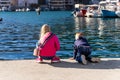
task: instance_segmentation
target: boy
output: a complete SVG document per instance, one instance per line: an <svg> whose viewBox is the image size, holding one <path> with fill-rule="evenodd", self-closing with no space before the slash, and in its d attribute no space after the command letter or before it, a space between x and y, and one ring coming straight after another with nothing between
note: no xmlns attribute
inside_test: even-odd
<svg viewBox="0 0 120 80"><path fill-rule="evenodd" d="M80 63L82 62L83 64L87 64L87 61L94 62L98 62L101 60L98 58L92 58L90 57L91 53L91 49L90 45L85 37L83 37L83 33L81 32L77 32L75 36L74 49L73 59L74 59Z"/></svg>

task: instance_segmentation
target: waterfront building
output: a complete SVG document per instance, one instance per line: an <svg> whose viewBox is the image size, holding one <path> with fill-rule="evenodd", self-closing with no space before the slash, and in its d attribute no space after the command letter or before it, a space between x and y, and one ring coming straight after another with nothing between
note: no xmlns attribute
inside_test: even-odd
<svg viewBox="0 0 120 80"><path fill-rule="evenodd" d="M75 4L88 4L93 0L74 0Z"/></svg>
<svg viewBox="0 0 120 80"><path fill-rule="evenodd" d="M17 8L29 8L31 4L35 4L38 5L38 0L0 0L0 10L3 10L1 11L6 10L10 10L8 11L12 10L13 11Z"/></svg>
<svg viewBox="0 0 120 80"><path fill-rule="evenodd" d="M5 11L5 10L9 10L11 6L10 0L0 0L0 10Z"/></svg>
<svg viewBox="0 0 120 80"><path fill-rule="evenodd" d="M100 2L102 0L0 0L0 9L4 8L2 9L15 10L17 8L32 8L34 9L39 6L41 7L41 9L45 10L43 9L58 10L72 10L74 7L74 5L79 3L80 4L95 4ZM117 1L115 0L106 0L109 1ZM120 0L116 0L119 1L120 1Z"/></svg>
<svg viewBox="0 0 120 80"><path fill-rule="evenodd" d="M40 5L42 11L43 10L49 10L48 7L48 0L38 0L38 5Z"/></svg>
<svg viewBox="0 0 120 80"><path fill-rule="evenodd" d="M10 10L12 11L16 11L15 10L18 6L18 0L11 0L11 6Z"/></svg>
<svg viewBox="0 0 120 80"><path fill-rule="evenodd" d="M74 0L48 0L48 7L52 10L65 10L70 9L74 7Z"/></svg>
<svg viewBox="0 0 120 80"><path fill-rule="evenodd" d="M11 11L29 11L29 10L32 10L34 8L35 9L36 7L34 8L34 6L38 5L38 0L11 0ZM33 7L33 8L30 7ZM32 6L31 6L32 5ZM30 8L31 8L31 9Z"/></svg>
<svg viewBox="0 0 120 80"><path fill-rule="evenodd" d="M38 4L38 0L18 0L18 7L28 7L32 4Z"/></svg>
<svg viewBox="0 0 120 80"><path fill-rule="evenodd" d="M65 8L68 10L70 10L74 8L74 0L65 0Z"/></svg>
<svg viewBox="0 0 120 80"><path fill-rule="evenodd" d="M46 5L47 3L47 1L45 0L38 0L38 4L42 5Z"/></svg>
<svg viewBox="0 0 120 80"><path fill-rule="evenodd" d="M18 0L11 0L11 6L18 6Z"/></svg>

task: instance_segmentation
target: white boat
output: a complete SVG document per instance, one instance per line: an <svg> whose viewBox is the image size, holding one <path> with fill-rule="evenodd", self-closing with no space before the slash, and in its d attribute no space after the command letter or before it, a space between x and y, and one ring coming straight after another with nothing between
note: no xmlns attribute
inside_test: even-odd
<svg viewBox="0 0 120 80"><path fill-rule="evenodd" d="M98 5L96 4L92 4L94 5L83 5L79 7L77 5L76 9L78 9L74 11L71 13L75 16L73 17L101 17L101 14L98 9ZM85 9L79 9L81 7L82 8L83 7Z"/></svg>
<svg viewBox="0 0 120 80"><path fill-rule="evenodd" d="M85 5L79 4L75 4L75 9L72 13L74 17L85 17L87 11L85 7Z"/></svg>
<svg viewBox="0 0 120 80"><path fill-rule="evenodd" d="M26 8L27 13L29 11L31 10L28 8Z"/></svg>
<svg viewBox="0 0 120 80"><path fill-rule="evenodd" d="M119 0L108 0L104 1L100 1L98 5L83 5L81 6L87 7L87 11L84 15L84 16L89 17L111 17L115 18L116 17L120 17L120 4ZM81 10L77 11L72 12L75 14L72 14L76 17L80 17L83 16L83 12L82 14ZM81 7L78 3L76 7L79 8ZM95 8L96 6L96 10Z"/></svg>
<svg viewBox="0 0 120 80"><path fill-rule="evenodd" d="M92 7L90 6L94 7L96 5L93 6L94 5L89 6L87 12L86 15L88 17L111 17L115 18L116 17L120 17L120 6L117 5L118 1L119 0L113 0L115 1L109 0L111 1L107 0L105 1L100 1L98 7L98 9L90 9L89 7Z"/></svg>
<svg viewBox="0 0 120 80"><path fill-rule="evenodd" d="M117 8L116 14L119 18L120 16L120 2L116 5L118 5Z"/></svg>
<svg viewBox="0 0 120 80"><path fill-rule="evenodd" d="M120 16L120 11L116 11L116 14L119 18Z"/></svg>
<svg viewBox="0 0 120 80"><path fill-rule="evenodd" d="M120 2L117 0L108 0L104 1L101 1L99 4L99 10L101 11L102 17L119 17L120 15L120 10L118 10L119 5L116 5Z"/></svg>
<svg viewBox="0 0 120 80"><path fill-rule="evenodd" d="M6 7L2 7L1 11L8 11L8 8Z"/></svg>
<svg viewBox="0 0 120 80"><path fill-rule="evenodd" d="M87 12L86 13L86 17L101 17L101 14L98 10L98 5L94 4L95 5L88 5Z"/></svg>
<svg viewBox="0 0 120 80"><path fill-rule="evenodd" d="M73 11L72 14L74 17L81 17L82 16L82 12L80 11Z"/></svg>
<svg viewBox="0 0 120 80"><path fill-rule="evenodd" d="M19 12L27 12L31 10L28 8L24 9L26 8L19 9L21 8L17 9L14 11Z"/></svg>
<svg viewBox="0 0 120 80"><path fill-rule="evenodd" d="M85 17L86 15L87 10L85 9L84 9L77 11L73 11L72 13L74 17Z"/></svg>

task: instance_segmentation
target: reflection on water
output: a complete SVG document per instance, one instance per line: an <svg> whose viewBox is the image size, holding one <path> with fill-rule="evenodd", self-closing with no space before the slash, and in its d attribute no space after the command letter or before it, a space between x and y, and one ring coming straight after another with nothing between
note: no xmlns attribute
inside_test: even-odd
<svg viewBox="0 0 120 80"><path fill-rule="evenodd" d="M29 59L34 58L32 55L33 48L35 47L35 44L38 39L40 27L45 23L49 24L51 27L53 32L57 34L60 40L61 48L61 50L57 52L57 55L62 56L72 56L73 45L74 41L74 36L75 32L81 31L84 32L84 33L92 47L93 50L92 55L98 55L101 57L120 57L120 19L118 18L85 18L83 17L79 18L75 18L72 16L71 16L69 11L65 11L61 12L62 11L58 11L54 12L41 12L41 15L37 16L35 12L15 12L4 12L0 13L4 20L3 22L0 22L0 33L1 37L0 42L0 59Z"/></svg>

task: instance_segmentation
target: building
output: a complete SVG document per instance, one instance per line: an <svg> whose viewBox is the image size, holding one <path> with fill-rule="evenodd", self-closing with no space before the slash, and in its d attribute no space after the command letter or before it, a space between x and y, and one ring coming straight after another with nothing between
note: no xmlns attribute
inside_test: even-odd
<svg viewBox="0 0 120 80"><path fill-rule="evenodd" d="M18 7L28 7L32 4L38 4L38 0L18 0Z"/></svg>
<svg viewBox="0 0 120 80"><path fill-rule="evenodd" d="M39 5L38 4L38 0L0 0L0 10L3 9L8 10L12 10L12 11L16 9L17 8L25 8L29 7L33 4Z"/></svg>
<svg viewBox="0 0 120 80"><path fill-rule="evenodd" d="M13 11L18 7L18 0L11 0L11 6L10 10Z"/></svg>
<svg viewBox="0 0 120 80"><path fill-rule="evenodd" d="M5 8L6 7L8 9L15 10L17 8L32 8L34 9L39 6L41 7L41 9L45 10L43 9L57 10L72 10L73 9L75 4L93 4L100 3L98 2L102 0L0 0L0 8L4 7ZM109 1L117 1L115 0L106 0ZM120 0L116 0L119 1L120 1Z"/></svg>
<svg viewBox="0 0 120 80"><path fill-rule="evenodd" d="M38 0L38 4L42 5L46 5L47 4L47 0Z"/></svg>
<svg viewBox="0 0 120 80"><path fill-rule="evenodd" d="M65 0L65 6L66 10L70 10L74 8L74 3L75 5L74 0Z"/></svg>
<svg viewBox="0 0 120 80"><path fill-rule="evenodd" d="M48 5L51 10L58 10L59 9L60 10L65 9L65 5L64 0L49 0Z"/></svg>
<svg viewBox="0 0 120 80"><path fill-rule="evenodd" d="M65 10L72 9L74 6L74 0L48 0L48 7L52 10Z"/></svg>
<svg viewBox="0 0 120 80"><path fill-rule="evenodd" d="M40 5L42 11L43 10L49 10L48 7L48 1L50 0L38 0L38 5Z"/></svg>
<svg viewBox="0 0 120 80"><path fill-rule="evenodd" d="M11 6L11 0L0 0L0 8L2 11L7 10L9 10Z"/></svg>
<svg viewBox="0 0 120 80"><path fill-rule="evenodd" d="M75 4L88 4L93 0L74 0Z"/></svg>
<svg viewBox="0 0 120 80"><path fill-rule="evenodd" d="M18 0L11 0L11 6L18 6Z"/></svg>

